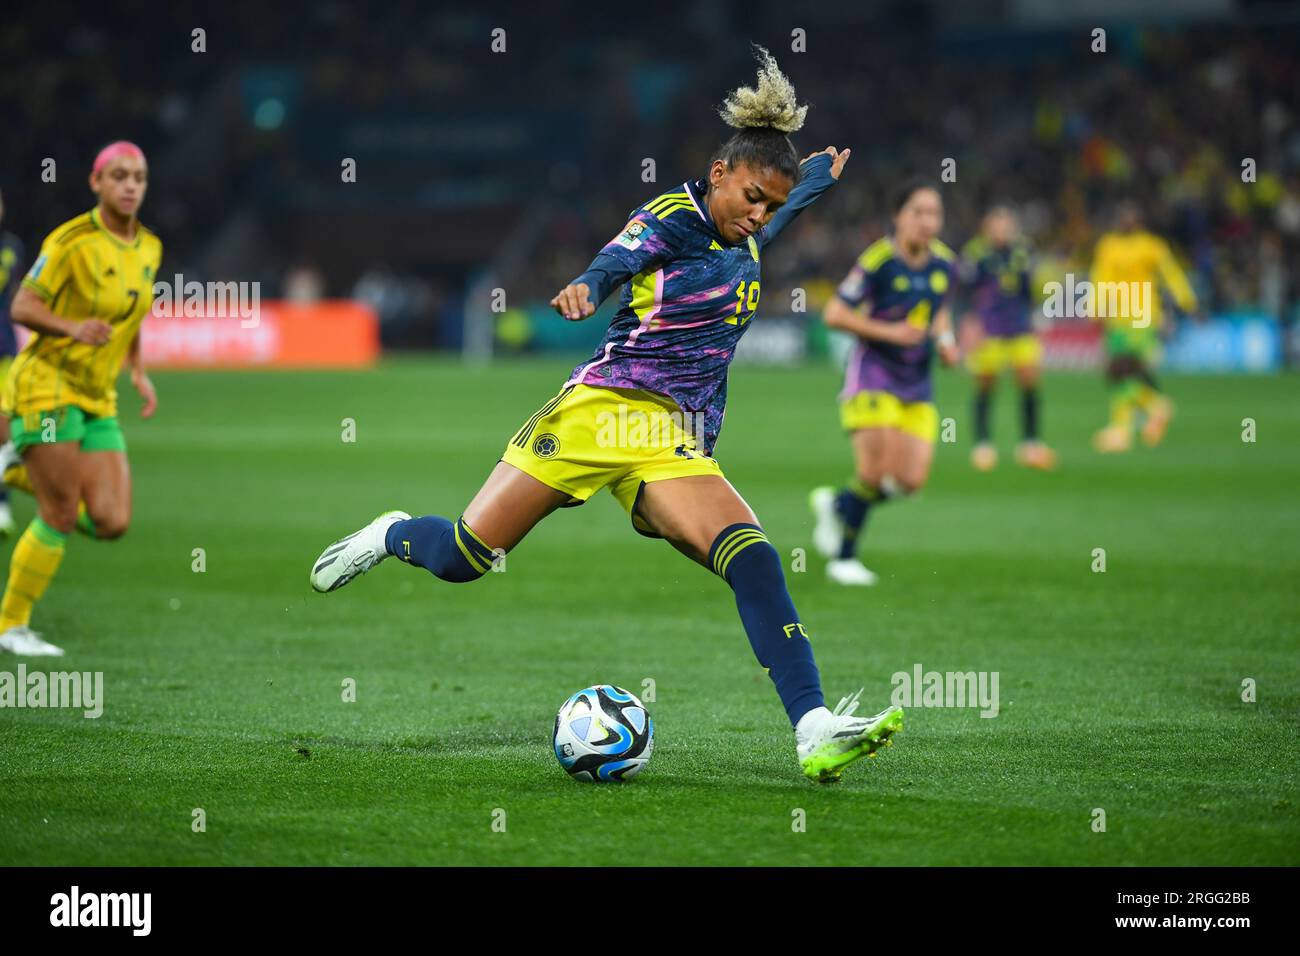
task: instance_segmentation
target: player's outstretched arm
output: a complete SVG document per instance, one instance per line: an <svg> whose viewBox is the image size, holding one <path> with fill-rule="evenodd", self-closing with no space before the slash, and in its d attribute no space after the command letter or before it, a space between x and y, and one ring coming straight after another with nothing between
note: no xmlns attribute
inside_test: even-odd
<svg viewBox="0 0 1300 956"><path fill-rule="evenodd" d="M888 322L872 318L837 296L833 296L826 306L822 320L828 328L847 332L860 338L885 342L905 347L921 344L927 334L926 329L904 322Z"/></svg>
<svg viewBox="0 0 1300 956"><path fill-rule="evenodd" d="M832 146L804 158L801 164L801 178L790 194L786 202L774 215L771 221L765 226L761 235L761 242L765 247L805 208L813 203L828 189L837 182L851 153L850 149L839 150Z"/></svg>
<svg viewBox="0 0 1300 956"><path fill-rule="evenodd" d="M112 335L112 325L96 319L77 320L65 318L54 313L38 295L25 287L21 287L15 295L10 312L14 321L38 333L58 337L70 337L77 341L97 346L105 344Z"/></svg>
<svg viewBox="0 0 1300 956"><path fill-rule="evenodd" d="M578 321L591 316L607 296L634 273L620 258L603 252L598 254L586 271L567 285L551 300L550 304L565 320Z"/></svg>

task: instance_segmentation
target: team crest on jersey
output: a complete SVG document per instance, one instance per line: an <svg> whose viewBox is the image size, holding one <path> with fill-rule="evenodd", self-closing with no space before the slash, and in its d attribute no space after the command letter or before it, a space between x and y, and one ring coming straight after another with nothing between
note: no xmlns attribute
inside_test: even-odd
<svg viewBox="0 0 1300 956"><path fill-rule="evenodd" d="M649 237L654 231L641 220L633 220L628 223L624 231L615 238L614 243L630 250L634 250L640 247L645 239Z"/></svg>
<svg viewBox="0 0 1300 956"><path fill-rule="evenodd" d="M931 272L930 277L930 287L933 292L938 295L944 294L949 289L949 280L946 271L939 269Z"/></svg>
<svg viewBox="0 0 1300 956"><path fill-rule="evenodd" d="M537 437L533 443L532 450L537 457L543 459L551 459L557 454L560 448L560 443L558 437L551 433L546 433Z"/></svg>
<svg viewBox="0 0 1300 956"><path fill-rule="evenodd" d="M894 291L903 292L907 291L911 283L908 277L901 274L896 276L892 283Z"/></svg>

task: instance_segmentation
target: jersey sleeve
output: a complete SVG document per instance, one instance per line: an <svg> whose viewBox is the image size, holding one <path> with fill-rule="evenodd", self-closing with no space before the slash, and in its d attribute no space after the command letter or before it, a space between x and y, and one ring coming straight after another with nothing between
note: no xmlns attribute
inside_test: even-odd
<svg viewBox="0 0 1300 956"><path fill-rule="evenodd" d="M1196 298L1189 281L1167 243L1162 241L1158 245L1157 267L1162 281L1173 297L1178 307L1185 312L1193 312L1197 306Z"/></svg>
<svg viewBox="0 0 1300 956"><path fill-rule="evenodd" d="M858 307L870 297L869 283L870 275L859 258L854 264L838 286L836 292L837 297L853 308Z"/></svg>
<svg viewBox="0 0 1300 956"><path fill-rule="evenodd" d="M805 208L812 204L828 189L837 182L831 171L833 160L829 154L823 152L814 155L801 165L801 174L799 182L791 191L786 202L760 232L759 245L764 248Z"/></svg>
<svg viewBox="0 0 1300 956"><path fill-rule="evenodd" d="M674 258L680 251L684 237L682 229L668 220L673 214L680 215L685 211L676 207L662 219L645 207L634 213L622 230L601 249L599 255L612 257L620 262L634 275L657 267L664 262Z"/></svg>
<svg viewBox="0 0 1300 956"><path fill-rule="evenodd" d="M856 308L865 302L874 298L875 281L882 264L889 259L871 255L874 246L869 248L861 254L837 288L836 296L851 307Z"/></svg>
<svg viewBox="0 0 1300 956"><path fill-rule="evenodd" d="M60 245L54 242L52 235L44 241L38 256L22 281L22 286L29 289L48 305L72 277L75 258L74 254L75 244Z"/></svg>

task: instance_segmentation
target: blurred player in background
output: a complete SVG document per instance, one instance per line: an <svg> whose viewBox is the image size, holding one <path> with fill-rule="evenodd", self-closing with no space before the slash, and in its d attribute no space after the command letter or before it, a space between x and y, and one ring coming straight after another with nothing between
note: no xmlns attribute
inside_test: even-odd
<svg viewBox="0 0 1300 956"><path fill-rule="evenodd" d="M142 416L149 417L157 406L155 392L139 361L138 329L151 304L162 251L160 239L138 222L137 216L147 190L148 168L142 151L132 143L116 142L101 150L93 165L89 184L99 199L96 207L56 228L45 240L12 305L12 318L35 333L13 363L0 396L0 409L11 418L12 446L22 463L6 469L6 482L33 491L39 511L15 545L0 611L0 649L26 655L60 655L64 652L29 628L32 611L56 573L84 502L83 530L101 538L117 538L127 531L131 507L130 478L124 437L117 418L116 378L125 360L132 368L132 381L143 399Z"/></svg>
<svg viewBox="0 0 1300 956"><path fill-rule="evenodd" d="M1198 308L1192 288L1166 242L1143 228L1138 205L1127 200L1117 207L1114 229L1102 235L1096 246L1090 278L1094 292L1094 318L1105 324L1106 377L1111 389L1110 423L1094 435L1094 448L1105 453L1129 451L1138 412L1145 417L1141 431L1143 442L1151 447L1162 441L1173 413L1173 403L1161 392L1153 372L1158 361L1163 318L1159 289L1165 288L1182 311L1193 312ZM1108 284L1122 284L1126 294L1114 297L1105 292ZM1110 308L1117 301L1120 308Z"/></svg>
<svg viewBox="0 0 1300 956"><path fill-rule="evenodd" d="M7 232L0 232L0 384L5 380L17 350L17 339L10 315L10 308L23 268L23 245L17 237ZM5 486L0 483L0 536L7 537L16 530ZM10 429L8 418L0 414L0 446L8 442ZM3 224L4 212L3 195L0 195L0 224Z"/></svg>
<svg viewBox="0 0 1300 956"><path fill-rule="evenodd" d="M813 490L810 501L815 518L814 545L828 560L828 579L844 585L873 585L878 578L856 556L870 511L889 500L918 491L928 480L938 428L938 413L932 401L931 364L936 348L947 366L957 362L957 349L946 302L955 278L955 254L937 238L943 224L943 204L937 187L919 179L905 184L893 201L894 233L873 243L861 255L828 304L823 318L828 327L858 336L848 361L840 408L842 425L850 436L856 467L854 479L838 491L828 486Z"/></svg>
<svg viewBox="0 0 1300 956"><path fill-rule="evenodd" d="M837 780L845 765L876 752L902 725L902 708L890 708L871 718L853 716L859 696L843 699L834 711L825 707L810 640L788 593L779 555L711 454L723 421L730 361L756 310L760 295L760 253L793 217L837 180L849 153L829 148L800 162L787 134L801 127L806 110L772 57L761 49L758 86L732 91L721 113L736 130L711 163L708 174L646 203L581 275L559 292L550 303L567 320L588 318L607 295L626 282L619 309L591 360L578 366L557 396L526 421L508 444L502 459L458 520L389 512L323 551L310 572L313 589L329 593L393 555L455 583L477 580L540 521L560 507L579 505L606 486L626 509L637 532L665 540L729 584L754 654L768 671L794 728L797 757L806 776L821 783ZM611 421L634 419L664 423L659 441L602 434ZM600 560L590 549L579 557Z"/></svg>
<svg viewBox="0 0 1300 956"><path fill-rule="evenodd" d="M967 356L968 367L975 379L974 415L976 443L971 454L972 465L981 472L995 468L999 457L991 438L990 415L993 395L1000 375L1009 365L1021 390L1021 440L1016 450L1016 462L1031 468L1052 469L1057 456L1039 438L1039 383L1043 349L1032 323L1033 298L1031 289L1032 255L1021 234L1018 219L1010 207L998 205L985 215L980 234L970 240L962 250L960 271L970 307L966 324L977 343Z"/></svg>

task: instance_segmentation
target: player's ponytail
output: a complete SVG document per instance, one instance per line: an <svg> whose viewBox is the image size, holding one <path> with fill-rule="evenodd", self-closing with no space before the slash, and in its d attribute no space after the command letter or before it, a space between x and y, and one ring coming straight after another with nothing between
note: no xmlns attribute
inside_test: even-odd
<svg viewBox="0 0 1300 956"><path fill-rule="evenodd" d="M796 183L799 177L798 155L787 135L802 128L808 107L798 103L793 85L781 71L774 58L765 48L755 45L754 52L760 64L755 87L738 87L730 92L717 112L728 125L739 130L723 146L715 158L725 161L730 169L744 163L756 169L770 169L788 176Z"/></svg>

